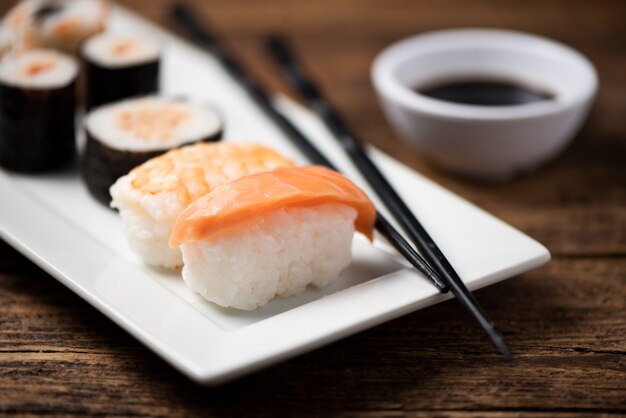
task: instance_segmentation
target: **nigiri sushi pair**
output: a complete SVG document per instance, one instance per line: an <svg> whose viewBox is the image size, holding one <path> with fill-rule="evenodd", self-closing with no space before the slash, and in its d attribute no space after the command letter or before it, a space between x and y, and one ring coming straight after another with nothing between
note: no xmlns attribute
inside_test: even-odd
<svg viewBox="0 0 626 418"><path fill-rule="evenodd" d="M257 145L199 144L173 151L149 161L120 179L111 189L112 205L120 210L130 244L148 263L169 266L185 263L181 274L187 285L208 300L225 307L251 310L264 305L273 298L300 294L310 283L321 288L332 282L351 261L351 243L355 229L371 239L375 216L374 206L364 193L348 179L331 170L318 166L294 167L293 163L270 149Z"/></svg>

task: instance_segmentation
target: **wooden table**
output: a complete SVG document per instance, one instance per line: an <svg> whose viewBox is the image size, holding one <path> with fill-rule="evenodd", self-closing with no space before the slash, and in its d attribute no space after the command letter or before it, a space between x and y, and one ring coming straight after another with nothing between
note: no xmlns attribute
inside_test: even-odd
<svg viewBox="0 0 626 418"><path fill-rule="evenodd" d="M0 411L6 414L212 416L266 416L325 415L479 417L612 416L626 413L626 9L623 1L488 1L436 0L269 2L242 0L195 1L257 73L275 89L284 88L258 46L259 35L276 30L291 36L307 64L362 137L450 189L543 242L555 257L546 267L477 292L477 297L503 330L516 356L512 362L503 362L455 300L420 311L216 389L197 387L64 287L5 244L0 244ZM368 74L373 57L388 43L413 33L448 27L491 26L530 31L568 43L590 57L600 71L601 87L594 110L581 134L561 157L529 176L504 185L475 184L436 171L394 137L377 107ZM124 1L155 21L165 23L168 0Z"/></svg>

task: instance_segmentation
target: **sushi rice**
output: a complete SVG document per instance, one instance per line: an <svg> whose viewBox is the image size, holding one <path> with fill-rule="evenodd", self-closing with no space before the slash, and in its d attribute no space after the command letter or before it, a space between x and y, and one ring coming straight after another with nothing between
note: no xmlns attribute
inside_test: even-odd
<svg viewBox="0 0 626 418"><path fill-rule="evenodd" d="M78 64L74 59L61 53L52 50L40 49L36 49L17 55L5 60L0 63L0 82L7 85L31 89L52 89L65 86L72 82L76 79L78 71Z"/></svg>
<svg viewBox="0 0 626 418"><path fill-rule="evenodd" d="M136 35L109 33L103 33L92 37L83 44L82 49L82 53L85 58L103 67L113 68L126 67L145 63L155 61L159 58L161 51L160 44L148 37L144 37Z"/></svg>
<svg viewBox="0 0 626 418"><path fill-rule="evenodd" d="M232 236L221 236L211 241L188 242L181 245L184 265L182 274L186 285L206 299L223 307L231 307L243 310L252 310L262 306L275 297L286 297L302 293L311 284L321 289L338 277L341 271L351 263L351 247L357 211L349 206L337 204L326 204L310 208L287 208L263 215L248 222Z"/></svg>

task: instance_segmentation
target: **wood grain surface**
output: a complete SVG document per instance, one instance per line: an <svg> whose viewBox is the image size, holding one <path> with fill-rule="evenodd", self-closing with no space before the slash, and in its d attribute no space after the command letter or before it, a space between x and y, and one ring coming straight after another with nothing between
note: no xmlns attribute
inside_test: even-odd
<svg viewBox="0 0 626 418"><path fill-rule="evenodd" d="M274 89L289 92L260 48L260 36L272 31L290 36L307 66L362 138L544 243L555 257L547 266L475 293L503 331L516 356L511 362L502 361L459 305L453 300L406 316L221 387L208 389L190 382L66 288L0 241L0 413L6 415L229 416L288 416L553 417L626 416L626 3L619 0L494 1L490 0L340 0L303 1L199 0L192 2L241 55L252 71ZM369 79L369 67L376 54L388 43L414 33L443 28L485 26L524 30L555 38L584 52L598 68L601 84L595 107L582 132L562 156L534 173L507 184L492 185L469 182L436 170L394 136L380 113ZM167 0L124 0L125 4L160 24L167 25ZM0 9L6 9L11 3L3 0Z"/></svg>

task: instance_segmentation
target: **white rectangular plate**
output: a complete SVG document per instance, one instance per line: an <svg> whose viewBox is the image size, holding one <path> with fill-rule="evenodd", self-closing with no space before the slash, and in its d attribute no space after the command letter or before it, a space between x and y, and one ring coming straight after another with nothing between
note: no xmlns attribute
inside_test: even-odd
<svg viewBox="0 0 626 418"><path fill-rule="evenodd" d="M90 198L74 169L63 173L41 176L23 176L0 171L0 236L189 377L201 383L217 384L315 348L391 319L447 299L414 270L409 269L380 242L374 247L358 236L354 239L354 261L337 282L323 290L309 290L297 297L275 300L252 313L220 308L207 302L187 289L177 273L146 267L130 252L122 235L120 222L116 214ZM477 289L523 272L547 262L550 256L545 247L513 228L435 184L380 152L371 150L373 157L432 234L470 289ZM161 40L165 47L162 82L165 95L183 96L214 105L225 118L227 140L264 143L304 163L303 158L211 57L127 11L116 7L111 23L113 31L143 33ZM320 122L306 110L282 98L278 103L286 114L323 149L328 156L357 182L369 191Z"/></svg>

